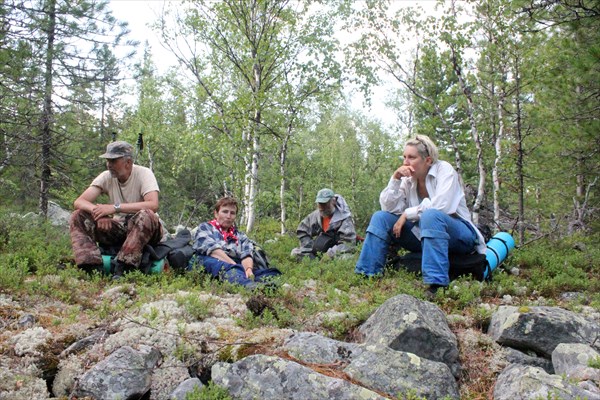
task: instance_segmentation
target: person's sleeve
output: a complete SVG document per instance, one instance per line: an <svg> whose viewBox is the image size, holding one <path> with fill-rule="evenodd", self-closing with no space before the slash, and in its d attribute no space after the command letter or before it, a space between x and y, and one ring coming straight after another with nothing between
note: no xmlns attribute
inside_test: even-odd
<svg viewBox="0 0 600 400"><path fill-rule="evenodd" d="M355 228L352 217L348 217L342 221L342 223L338 231L339 239L338 243L342 243L342 242L350 244L354 247L356 240L356 233Z"/></svg>
<svg viewBox="0 0 600 400"><path fill-rule="evenodd" d="M210 255L214 250L222 248L222 240L218 240L217 234L219 233L214 230L210 224L206 223L201 223L198 228L196 232L192 246L195 252L200 255Z"/></svg>
<svg viewBox="0 0 600 400"><path fill-rule="evenodd" d="M247 257L252 257L253 249L253 244L245 233L238 231L237 234L238 239L240 247L240 259L243 259L242 260Z"/></svg>
<svg viewBox="0 0 600 400"><path fill-rule="evenodd" d="M141 180L142 185L141 188L141 194L143 198L146 194L150 192L155 191L160 192L159 187L155 176L153 172L149 169L145 169L144 174Z"/></svg>
<svg viewBox="0 0 600 400"><path fill-rule="evenodd" d="M349 217L344 220L337 231L338 237L338 243L329 249L328 249L327 253L330 257L334 257L336 254L347 253L354 251L356 242L356 233L352 217Z"/></svg>
<svg viewBox="0 0 600 400"><path fill-rule="evenodd" d="M398 180L392 176L387 186L382 191L380 194L380 203L381 209L398 215L404 211L408 203L408 198L406 186L403 181L407 178L404 178Z"/></svg>
<svg viewBox="0 0 600 400"><path fill-rule="evenodd" d="M96 177L92 182L90 186L100 187L102 194L109 194L108 187L108 182L111 176L109 171L104 171Z"/></svg>
<svg viewBox="0 0 600 400"><path fill-rule="evenodd" d="M296 233L298 238L300 242L300 246L303 248L312 248L313 244L313 232L311 220L312 213L306 217L302 220L297 229Z"/></svg>

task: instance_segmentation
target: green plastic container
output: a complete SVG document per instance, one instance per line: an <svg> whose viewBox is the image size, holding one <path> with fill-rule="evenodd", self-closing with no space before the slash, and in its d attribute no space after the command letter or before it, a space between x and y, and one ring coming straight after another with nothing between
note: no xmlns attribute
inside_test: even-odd
<svg viewBox="0 0 600 400"><path fill-rule="evenodd" d="M151 274L158 274L164 272L165 262L165 258L159 260L153 261L150 271ZM104 274L110 274L111 264L111 260L115 257L108 255L102 255Z"/></svg>

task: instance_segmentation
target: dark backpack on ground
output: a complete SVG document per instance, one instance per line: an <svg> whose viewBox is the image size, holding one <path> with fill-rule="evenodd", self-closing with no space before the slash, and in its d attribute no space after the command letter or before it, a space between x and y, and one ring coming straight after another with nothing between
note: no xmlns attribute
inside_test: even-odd
<svg viewBox="0 0 600 400"><path fill-rule="evenodd" d="M266 269L270 268L270 262L263 248L259 246L256 242L252 241L253 247L253 252L252 256L254 264L254 270Z"/></svg>
<svg viewBox="0 0 600 400"><path fill-rule="evenodd" d="M312 252L314 255L326 253L328 249L336 245L338 241L338 235L333 231L329 231L327 232L323 232L318 235L313 242Z"/></svg>
<svg viewBox="0 0 600 400"><path fill-rule="evenodd" d="M256 242L252 241L253 246L253 250L254 274L256 282L267 283L271 282L272 278L283 274L278 268L272 267L266 253Z"/></svg>
<svg viewBox="0 0 600 400"><path fill-rule="evenodd" d="M165 258L172 269L181 271L185 270L190 260L194 253L191 243L192 239L189 229L182 229L174 238L161 242L154 246L146 245L142 258L140 269L145 272L148 272L152 265L153 261Z"/></svg>
<svg viewBox="0 0 600 400"><path fill-rule="evenodd" d="M491 279L491 271L485 254L476 253L464 255L450 253L449 258L450 265L449 276L451 281L456 279L461 276L466 276L470 275L478 281L482 281ZM397 269L402 268L414 273L421 274L421 269L422 253L410 252L402 256L397 256L392 259L389 264L392 268Z"/></svg>

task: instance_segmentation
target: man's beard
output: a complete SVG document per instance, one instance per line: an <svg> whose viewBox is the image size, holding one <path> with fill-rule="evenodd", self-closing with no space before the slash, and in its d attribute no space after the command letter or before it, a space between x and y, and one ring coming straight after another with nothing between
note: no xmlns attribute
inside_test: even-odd
<svg viewBox="0 0 600 400"><path fill-rule="evenodd" d="M334 212L334 208L333 207L326 210L320 210L320 213L321 217L328 217L332 216Z"/></svg>

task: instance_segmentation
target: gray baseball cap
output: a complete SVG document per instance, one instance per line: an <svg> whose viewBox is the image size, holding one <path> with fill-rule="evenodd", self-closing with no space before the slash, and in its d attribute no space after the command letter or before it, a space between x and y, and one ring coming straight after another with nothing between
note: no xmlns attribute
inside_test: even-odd
<svg viewBox="0 0 600 400"><path fill-rule="evenodd" d="M326 203L330 200L335 196L334 191L328 188L323 188L317 193L316 200L317 203Z"/></svg>
<svg viewBox="0 0 600 400"><path fill-rule="evenodd" d="M111 159L115 159L127 156L132 156L133 146L127 142L123 141L116 141L108 144L106 149L106 153L99 156L100 158Z"/></svg>

